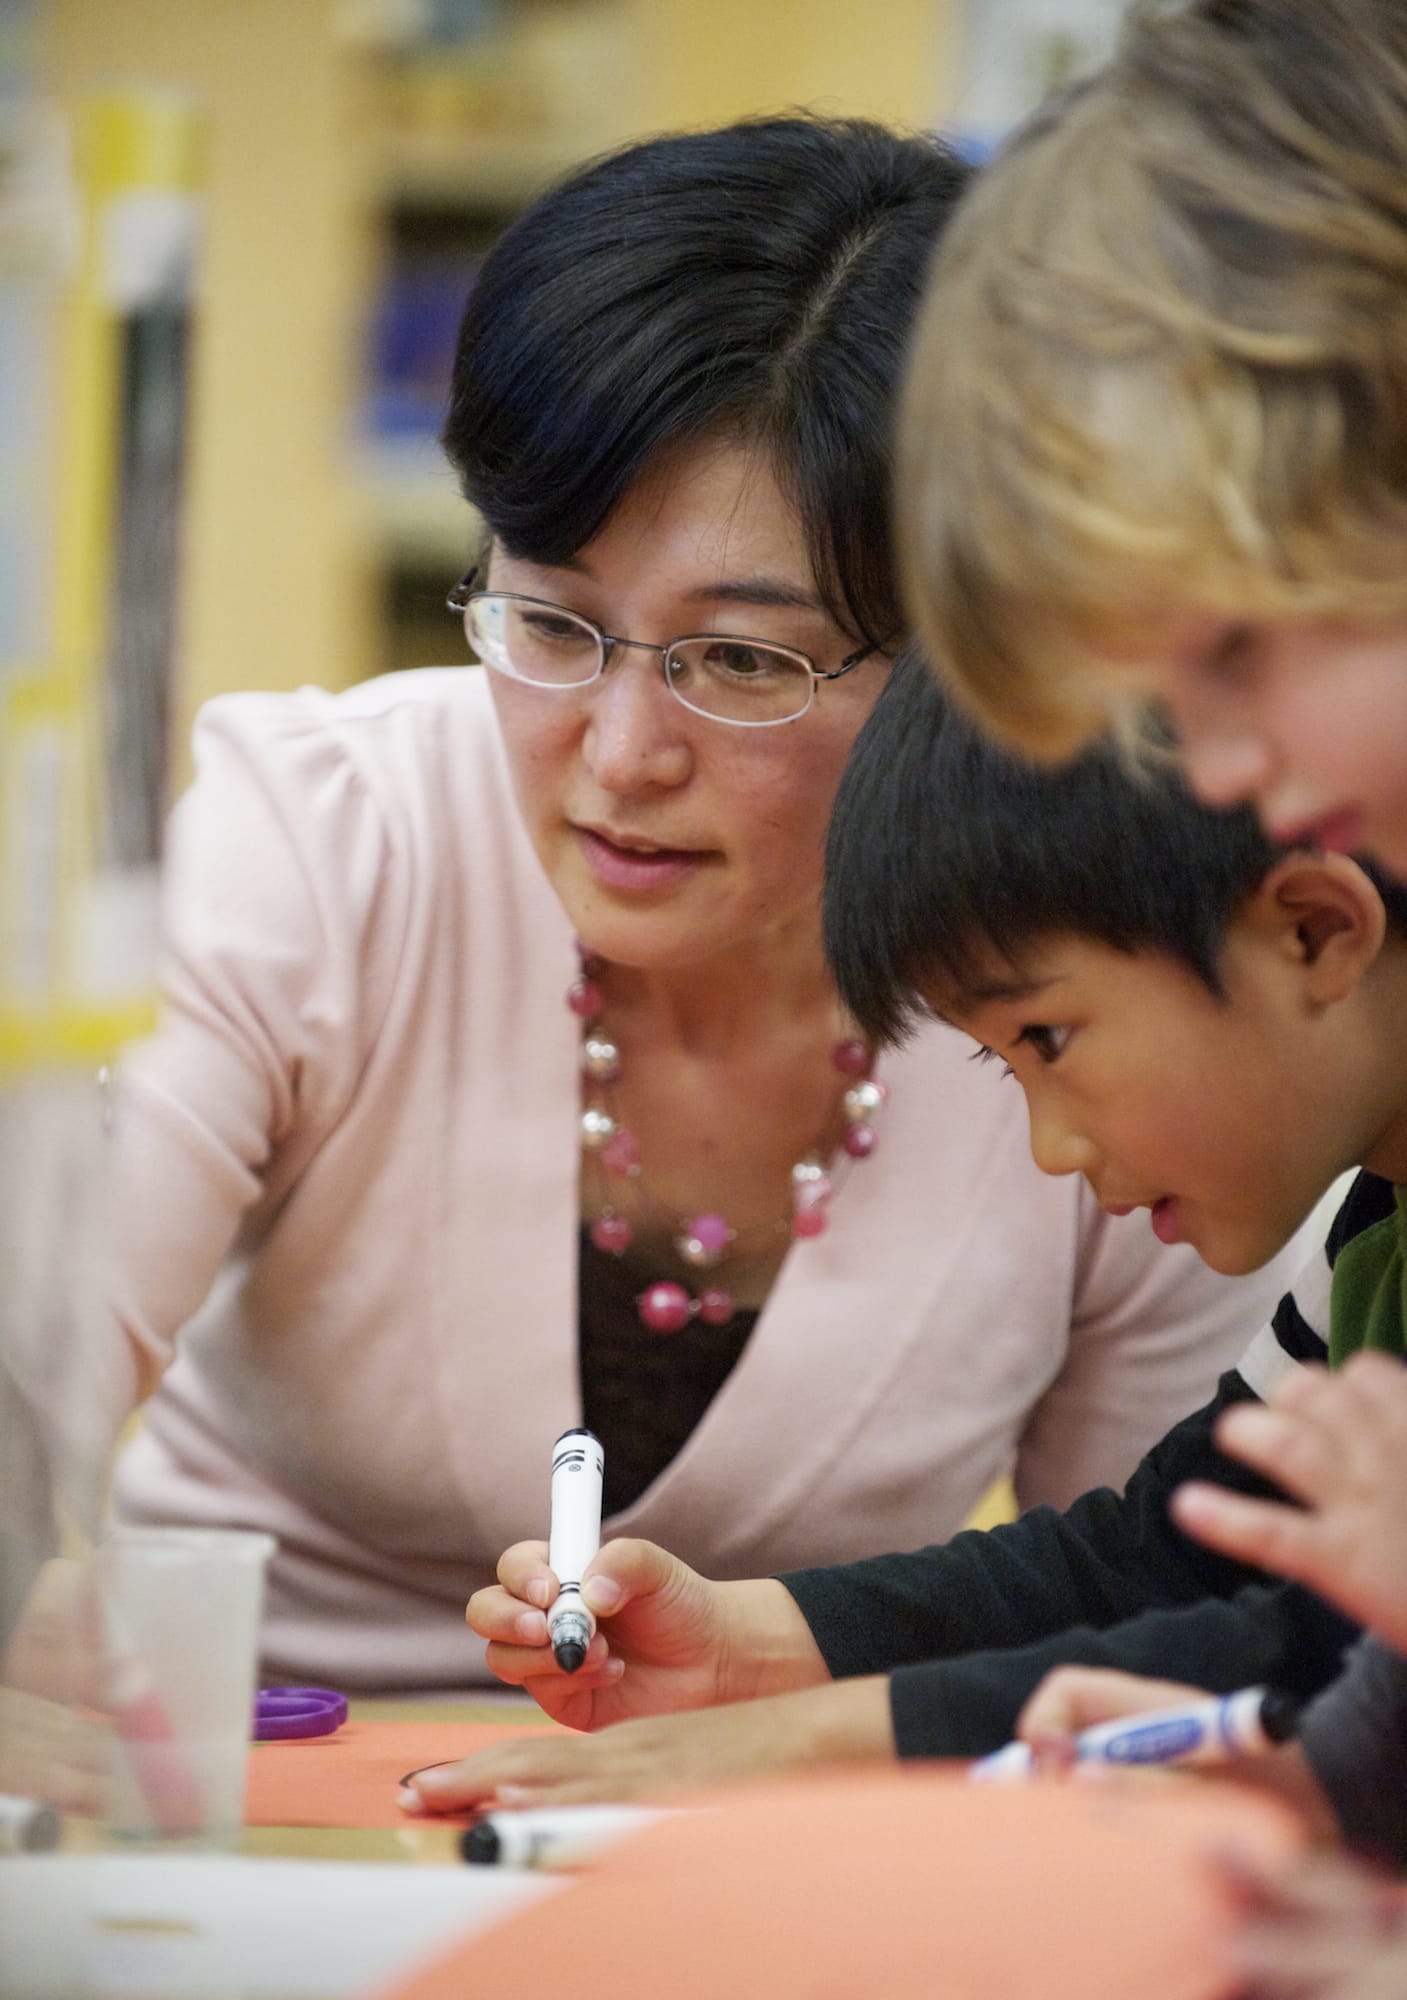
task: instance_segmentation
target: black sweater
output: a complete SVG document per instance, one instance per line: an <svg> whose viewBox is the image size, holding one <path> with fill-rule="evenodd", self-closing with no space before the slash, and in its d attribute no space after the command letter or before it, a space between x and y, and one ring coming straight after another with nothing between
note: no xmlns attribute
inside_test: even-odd
<svg viewBox="0 0 1407 2000"><path fill-rule="evenodd" d="M1041 1507L992 1532L964 1532L946 1544L847 1565L790 1573L782 1578L802 1609L834 1678L888 1671L897 1745L903 1756L969 1756L1009 1741L1023 1703L1049 1669L1063 1662L1110 1666L1223 1691L1266 1681L1306 1698L1333 1681L1359 1628L1313 1593L1217 1555L1184 1536L1167 1515L1170 1493L1187 1478L1209 1479L1247 1493L1275 1490L1215 1447L1211 1428L1223 1407L1255 1395L1246 1363L1223 1377L1214 1401L1176 1427L1145 1456L1122 1495L1105 1488L1085 1495L1064 1513ZM1272 1331L1255 1344L1283 1366L1326 1358L1327 1276L1312 1272L1277 1308ZM1393 1211L1393 1188L1375 1176L1359 1175L1329 1236L1329 1266L1344 1241Z"/></svg>

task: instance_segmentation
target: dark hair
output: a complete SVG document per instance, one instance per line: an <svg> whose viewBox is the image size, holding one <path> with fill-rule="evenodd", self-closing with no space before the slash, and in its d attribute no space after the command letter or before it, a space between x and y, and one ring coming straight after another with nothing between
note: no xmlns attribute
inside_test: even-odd
<svg viewBox="0 0 1407 2000"><path fill-rule="evenodd" d="M548 564L566 561L596 533L654 453L667 444L717 434L762 446L802 521L817 587L837 623L871 645L895 640L904 622L892 573L889 482L893 402L932 244L965 185L970 170L936 139L898 135L874 123L796 115L647 141L595 162L543 196L505 231L479 273L461 326L443 443L468 498L509 553Z"/></svg>
<svg viewBox="0 0 1407 2000"><path fill-rule="evenodd" d="M1249 806L1219 812L1198 803L1170 763L1132 769L1127 752L1103 743L1062 767L1035 766L1000 747L946 700L920 657L911 648L901 656L856 743L838 790L828 839L824 899L825 946L842 998L862 1028L879 1042L897 1042L930 1012L915 988L930 982L961 992L975 983L983 958L993 952L1011 962L1036 939L1067 932L1127 951L1158 950L1186 964L1216 993L1221 945L1232 914L1266 875L1280 852L1263 834Z"/></svg>

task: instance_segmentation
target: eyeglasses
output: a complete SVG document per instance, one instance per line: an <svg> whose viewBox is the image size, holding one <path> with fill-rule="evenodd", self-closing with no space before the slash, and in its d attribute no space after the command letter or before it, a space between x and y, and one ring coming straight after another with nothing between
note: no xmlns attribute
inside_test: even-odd
<svg viewBox="0 0 1407 2000"><path fill-rule="evenodd" d="M611 636L591 620L557 605L512 593L474 591L478 569L464 577L447 596L447 607L462 617L469 644L481 663L521 683L546 689L572 690L599 680L617 649L644 650L659 655L666 687L686 708L711 720L740 727L771 727L797 720L811 707L818 683L838 679L880 648L873 644L851 654L832 672L821 672L807 653L730 634L690 634L662 646Z"/></svg>

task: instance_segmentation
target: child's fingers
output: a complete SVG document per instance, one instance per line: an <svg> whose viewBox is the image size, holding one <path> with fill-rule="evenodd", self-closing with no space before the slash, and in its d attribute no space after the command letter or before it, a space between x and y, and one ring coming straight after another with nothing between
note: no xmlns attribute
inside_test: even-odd
<svg viewBox="0 0 1407 2000"><path fill-rule="evenodd" d="M545 1611L557 1595L557 1580L548 1563L548 1544L542 1541L530 1540L511 1545L501 1556L497 1566L498 1583L513 1596Z"/></svg>
<svg viewBox="0 0 1407 2000"><path fill-rule="evenodd" d="M547 1646L520 1646L491 1641L486 1653L486 1662L496 1678L510 1685L525 1686L540 1680L569 1680L574 1690L605 1684L619 1677L619 1665L609 1667L610 1657L607 1640L598 1632L593 1637L584 1661L574 1674L566 1676Z"/></svg>
<svg viewBox="0 0 1407 2000"><path fill-rule="evenodd" d="M1082 1730L1122 1716L1147 1712L1201 1698L1203 1691L1180 1683L1151 1679L1111 1669L1069 1666L1053 1669L1033 1692L1017 1720L1017 1735L1028 1743L1040 1738L1078 1735Z"/></svg>
<svg viewBox="0 0 1407 2000"><path fill-rule="evenodd" d="M1302 1501L1320 1503L1342 1489L1349 1471L1342 1445L1309 1409L1276 1409L1250 1403L1236 1405L1224 1412L1216 1424L1216 1445Z"/></svg>
<svg viewBox="0 0 1407 2000"><path fill-rule="evenodd" d="M1314 1516L1277 1503L1246 1498L1210 1483L1190 1482L1177 1489L1170 1503L1171 1516L1182 1529L1199 1541L1234 1559L1313 1584L1325 1558Z"/></svg>

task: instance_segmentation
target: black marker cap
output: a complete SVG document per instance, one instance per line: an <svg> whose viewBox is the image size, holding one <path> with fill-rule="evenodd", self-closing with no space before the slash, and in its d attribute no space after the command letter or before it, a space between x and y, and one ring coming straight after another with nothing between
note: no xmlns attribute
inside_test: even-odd
<svg viewBox="0 0 1407 2000"><path fill-rule="evenodd" d="M502 1843L497 1831L489 1821L483 1820L465 1829L460 1838L460 1851L464 1861L471 1864L490 1865L497 1863L500 1857Z"/></svg>
<svg viewBox="0 0 1407 2000"><path fill-rule="evenodd" d="M1261 1704L1260 1717L1262 1731L1271 1742L1278 1743L1288 1741L1295 1735L1304 1704L1287 1693L1273 1689L1266 1692Z"/></svg>
<svg viewBox="0 0 1407 2000"><path fill-rule="evenodd" d="M575 1673L583 1664L587 1654L587 1645L575 1639L567 1639L554 1646L553 1651L555 1661L562 1671L569 1674Z"/></svg>

